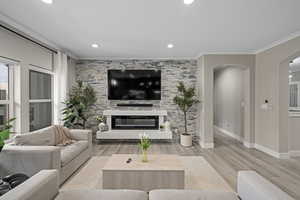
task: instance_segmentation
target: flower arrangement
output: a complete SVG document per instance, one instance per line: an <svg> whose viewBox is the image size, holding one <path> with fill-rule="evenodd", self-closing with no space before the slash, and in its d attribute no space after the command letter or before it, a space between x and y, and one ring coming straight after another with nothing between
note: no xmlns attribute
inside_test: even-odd
<svg viewBox="0 0 300 200"><path fill-rule="evenodd" d="M96 120L100 123L104 123L106 121L106 117L102 115L98 115L100 116L96 116Z"/></svg>
<svg viewBox="0 0 300 200"><path fill-rule="evenodd" d="M150 140L148 135L144 133L145 134L141 134L140 136L140 140L139 147L141 148L142 152L142 162L148 162L147 151L150 148L151 144Z"/></svg>

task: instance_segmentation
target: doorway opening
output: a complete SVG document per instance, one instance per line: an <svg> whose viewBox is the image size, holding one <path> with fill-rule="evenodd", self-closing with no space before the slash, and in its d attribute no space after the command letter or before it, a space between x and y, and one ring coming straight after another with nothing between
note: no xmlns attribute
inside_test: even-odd
<svg viewBox="0 0 300 200"><path fill-rule="evenodd" d="M213 119L214 125L214 137L215 145L217 146L222 144L226 144L226 138L232 141L239 143L244 143L245 135L250 132L250 110L249 106L250 98L250 76L249 69L241 66L233 66L228 65L214 68L214 99L214 107L213 105L214 115ZM219 140L223 140L222 142Z"/></svg>
<svg viewBox="0 0 300 200"><path fill-rule="evenodd" d="M289 100L288 101L289 105L288 112L289 115L288 120L288 128L289 132L288 139L289 137L288 146L288 151L290 152L291 156L300 156L298 155L293 155L294 152L299 152L300 150L300 136L299 132L300 126L300 57L298 57L289 62L289 72L288 76L289 84L289 90L288 96Z"/></svg>

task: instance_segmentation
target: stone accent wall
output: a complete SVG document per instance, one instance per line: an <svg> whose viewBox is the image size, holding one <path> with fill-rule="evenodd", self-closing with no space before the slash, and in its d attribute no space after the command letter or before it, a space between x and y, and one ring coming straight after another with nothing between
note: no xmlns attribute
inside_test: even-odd
<svg viewBox="0 0 300 200"><path fill-rule="evenodd" d="M162 61L156 60L124 60L120 61L100 60L82 60L77 62L76 67L76 79L86 82L93 86L97 94L98 101L90 112L93 117L89 120L88 125L95 131L97 128L97 124L94 119L96 115L102 114L102 111L108 109L163 109L168 111L168 120L170 122L173 129L177 128L182 131L184 126L183 114L173 102L173 98L177 95L177 85L179 81L183 81L186 85L196 87L197 60L166 60ZM162 90L161 101L112 101L107 99L107 69L117 69L121 70L124 69L139 70L146 69L151 70L156 69L161 70L162 80L161 84ZM195 136L197 109L198 106L194 106L188 115L188 130ZM130 107L128 108L115 106L119 103L150 103L154 104L154 108L144 108L138 107L136 108ZM174 134L175 141L179 136Z"/></svg>

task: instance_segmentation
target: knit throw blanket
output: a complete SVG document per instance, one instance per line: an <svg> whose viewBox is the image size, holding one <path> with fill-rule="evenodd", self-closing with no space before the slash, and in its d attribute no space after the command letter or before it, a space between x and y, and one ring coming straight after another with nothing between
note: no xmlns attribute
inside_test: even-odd
<svg viewBox="0 0 300 200"><path fill-rule="evenodd" d="M66 146L73 143L73 141L71 137L71 134L68 128L66 128L60 125L55 125L53 126L55 137L55 144L58 146Z"/></svg>

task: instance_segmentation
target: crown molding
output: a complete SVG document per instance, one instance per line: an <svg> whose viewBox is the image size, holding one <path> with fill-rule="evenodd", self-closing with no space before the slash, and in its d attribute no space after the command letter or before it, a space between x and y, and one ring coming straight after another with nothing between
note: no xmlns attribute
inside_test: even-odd
<svg viewBox="0 0 300 200"><path fill-rule="evenodd" d="M194 57L175 57L157 58L139 58L131 57L133 58L116 57L97 57L93 58L85 57L79 57L78 60L92 60L90 61L96 60L100 60L108 61L106 60L117 61L125 61L134 60L141 61L154 60L161 61L176 60L180 61L181 60L187 60L185 61L194 60L196 61L196 58Z"/></svg>
<svg viewBox="0 0 300 200"><path fill-rule="evenodd" d="M239 52L210 52L202 53L198 54L195 58L196 59L200 58L201 56L210 55L255 55L255 52L253 51L243 51Z"/></svg>
<svg viewBox="0 0 300 200"><path fill-rule="evenodd" d="M293 33L288 36L274 42L273 42L269 45L254 52L254 54L258 54L268 50L282 44L298 37L300 37L300 31L296 31L298 32Z"/></svg>

